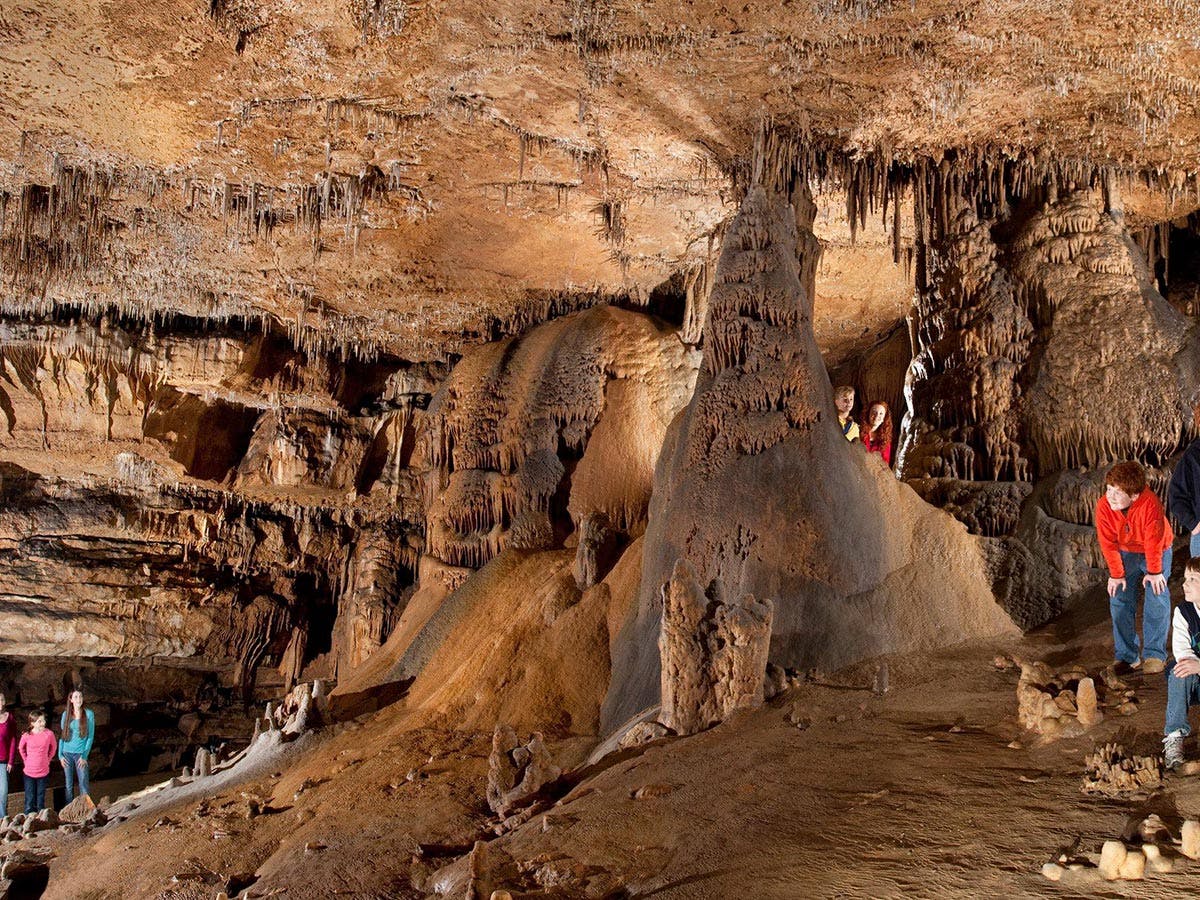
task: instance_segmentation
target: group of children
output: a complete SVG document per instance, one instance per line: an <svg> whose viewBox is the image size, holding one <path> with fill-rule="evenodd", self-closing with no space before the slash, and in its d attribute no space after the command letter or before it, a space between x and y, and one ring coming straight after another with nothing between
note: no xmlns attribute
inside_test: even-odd
<svg viewBox="0 0 1200 900"><path fill-rule="evenodd" d="M852 416L855 399L855 389L851 386L843 385L835 388L834 399L838 414L838 420L843 436L850 442L860 441L868 453L874 453L882 457L885 463L890 467L892 459L893 433L893 421L889 405L883 401L876 401L866 405L861 422L855 422Z"/></svg>
<svg viewBox="0 0 1200 900"><path fill-rule="evenodd" d="M6 698L0 693L0 816L7 815L10 776L15 763L20 759L24 777L24 810L26 814L37 813L46 807L46 793L52 764L56 757L63 768L65 780L66 802L71 802L76 795L76 781L79 795L90 794L88 759L94 740L95 720L93 710L84 707L83 694L77 690L70 694L67 707L60 719L60 739L49 729L43 711L30 714L28 730L19 735L13 713L5 708Z"/></svg>

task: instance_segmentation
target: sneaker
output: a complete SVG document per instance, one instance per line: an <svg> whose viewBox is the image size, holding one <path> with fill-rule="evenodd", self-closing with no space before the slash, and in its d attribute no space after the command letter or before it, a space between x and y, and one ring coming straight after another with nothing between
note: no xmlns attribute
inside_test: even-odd
<svg viewBox="0 0 1200 900"><path fill-rule="evenodd" d="M1179 767L1184 761L1183 748L1184 736L1178 733L1174 733L1165 737L1163 742L1164 746L1163 756L1165 769L1172 770Z"/></svg>
<svg viewBox="0 0 1200 900"><path fill-rule="evenodd" d="M1161 674L1165 669L1165 660L1157 658L1147 658L1143 661L1142 670L1143 674Z"/></svg>

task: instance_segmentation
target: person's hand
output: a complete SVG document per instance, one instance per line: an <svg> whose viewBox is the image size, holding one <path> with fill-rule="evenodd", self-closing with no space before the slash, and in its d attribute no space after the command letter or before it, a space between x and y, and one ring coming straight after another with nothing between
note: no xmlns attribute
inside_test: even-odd
<svg viewBox="0 0 1200 900"><path fill-rule="evenodd" d="M1160 594L1164 592L1167 584L1167 580L1164 574L1161 573L1157 574L1147 574L1143 580L1144 586L1148 587L1156 594Z"/></svg>
<svg viewBox="0 0 1200 900"><path fill-rule="evenodd" d="M1107 591L1109 598L1115 597L1118 592L1126 590L1126 582L1124 578L1108 578Z"/></svg>
<svg viewBox="0 0 1200 900"><path fill-rule="evenodd" d="M1192 529L1191 534L1200 534L1200 522L1198 522L1196 526Z"/></svg>
<svg viewBox="0 0 1200 900"><path fill-rule="evenodd" d="M6 764L6 768L7 772L11 773L13 767L11 763L7 763L9 764Z"/></svg>
<svg viewBox="0 0 1200 900"><path fill-rule="evenodd" d="M64 758L60 757L59 760L61 765L64 770L66 770L67 766L67 762Z"/></svg>
<svg viewBox="0 0 1200 900"><path fill-rule="evenodd" d="M1192 675L1200 675L1200 659L1193 657L1188 657L1178 661L1174 667L1173 674L1178 678L1185 678Z"/></svg>

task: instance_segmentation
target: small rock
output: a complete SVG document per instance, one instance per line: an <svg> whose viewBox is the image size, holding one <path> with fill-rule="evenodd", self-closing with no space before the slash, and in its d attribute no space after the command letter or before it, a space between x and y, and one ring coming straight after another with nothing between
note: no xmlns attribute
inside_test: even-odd
<svg viewBox="0 0 1200 900"><path fill-rule="evenodd" d="M1103 719L1103 714L1098 707L1098 701L1094 681L1090 678L1083 678L1079 682L1075 700L1078 712L1077 713L1079 722L1086 727L1091 727Z"/></svg>
<svg viewBox="0 0 1200 900"><path fill-rule="evenodd" d="M1023 744L1018 740L1013 740L1006 745L1008 749L1019 750L1024 749Z"/></svg>
<svg viewBox="0 0 1200 900"><path fill-rule="evenodd" d="M513 900L512 894L506 890L496 890L491 893L490 900Z"/></svg>
<svg viewBox="0 0 1200 900"><path fill-rule="evenodd" d="M764 700L769 701L789 688L789 682L785 670L776 663L767 663L764 680Z"/></svg>
<svg viewBox="0 0 1200 900"><path fill-rule="evenodd" d="M1181 852L1186 856L1192 859L1200 859L1200 822L1193 820L1188 820L1183 823L1181 830Z"/></svg>
<svg viewBox="0 0 1200 900"><path fill-rule="evenodd" d="M1052 881L1059 881L1062 877L1064 871L1063 867L1056 863L1048 862L1041 867L1041 874L1048 879Z"/></svg>
<svg viewBox="0 0 1200 900"><path fill-rule="evenodd" d="M305 844L304 850L306 854L315 853L323 850L327 848L327 845L316 841L310 841Z"/></svg>
<svg viewBox="0 0 1200 900"><path fill-rule="evenodd" d="M1008 657L1001 655L996 655L993 660L993 666L999 670L1007 670L1013 667L1013 662Z"/></svg>
<svg viewBox="0 0 1200 900"><path fill-rule="evenodd" d="M1057 707L1064 712L1071 714L1077 714L1077 707L1074 694L1070 690L1065 690L1054 697L1054 702Z"/></svg>
<svg viewBox="0 0 1200 900"><path fill-rule="evenodd" d="M1124 880L1143 880L1147 860L1146 856L1139 850L1129 850L1119 869L1119 877Z"/></svg>
<svg viewBox="0 0 1200 900"><path fill-rule="evenodd" d="M1146 864L1154 873L1169 873L1173 867L1171 860L1163 857L1160 848L1154 844L1143 844L1142 851L1146 858Z"/></svg>
<svg viewBox="0 0 1200 900"><path fill-rule="evenodd" d="M1143 844L1154 844L1165 839L1169 839L1169 832L1165 824L1157 814L1151 814L1140 823L1138 831Z"/></svg>
<svg viewBox="0 0 1200 900"><path fill-rule="evenodd" d="M670 794L674 789L673 785L662 783L643 785L634 791L632 797L636 800L641 800L661 797Z"/></svg>
<svg viewBox="0 0 1200 900"><path fill-rule="evenodd" d="M1185 776L1192 776L1200 774L1200 761L1196 760L1192 760L1184 763L1179 769L1179 773Z"/></svg>
<svg viewBox="0 0 1200 900"><path fill-rule="evenodd" d="M639 722L631 727L617 744L620 749L630 749L660 739L668 734L668 728L657 721Z"/></svg>
<svg viewBox="0 0 1200 900"><path fill-rule="evenodd" d="M1121 841L1110 841L1105 842L1102 847L1100 859L1098 865L1098 871L1105 880L1116 880L1121 877L1121 869L1128 854L1126 847Z"/></svg>
<svg viewBox="0 0 1200 900"><path fill-rule="evenodd" d="M96 807L89 796L85 794L81 794L64 807L59 815L60 821L71 823L80 823L86 820L91 813Z"/></svg>
<svg viewBox="0 0 1200 900"><path fill-rule="evenodd" d="M1138 711L1138 705L1131 701L1126 701L1116 708L1117 715L1126 716L1130 716L1135 715Z"/></svg>

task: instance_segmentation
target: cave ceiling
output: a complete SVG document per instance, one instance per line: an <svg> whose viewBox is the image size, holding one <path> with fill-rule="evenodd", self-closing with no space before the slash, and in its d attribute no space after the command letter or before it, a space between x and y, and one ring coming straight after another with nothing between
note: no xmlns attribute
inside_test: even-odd
<svg viewBox="0 0 1200 900"><path fill-rule="evenodd" d="M1132 5L816 0L757 6L701 2L438 3L199 0L29 0L0 12L0 187L3 191L2 303L9 312L111 308L146 319L171 315L270 320L301 344L433 359L600 299L645 303L656 287L712 262L737 194L735 175L764 120L779 123L804 142L883 160L941 159L946 152L1112 166L1128 174L1123 200L1131 227L1177 218L1197 206L1199 47L1195 3L1164 0ZM822 347L836 353L860 337L875 338L900 317L911 292L911 276L891 259L892 236L879 219L851 241L844 199L830 185L816 228L828 254L818 278L817 328Z"/></svg>

